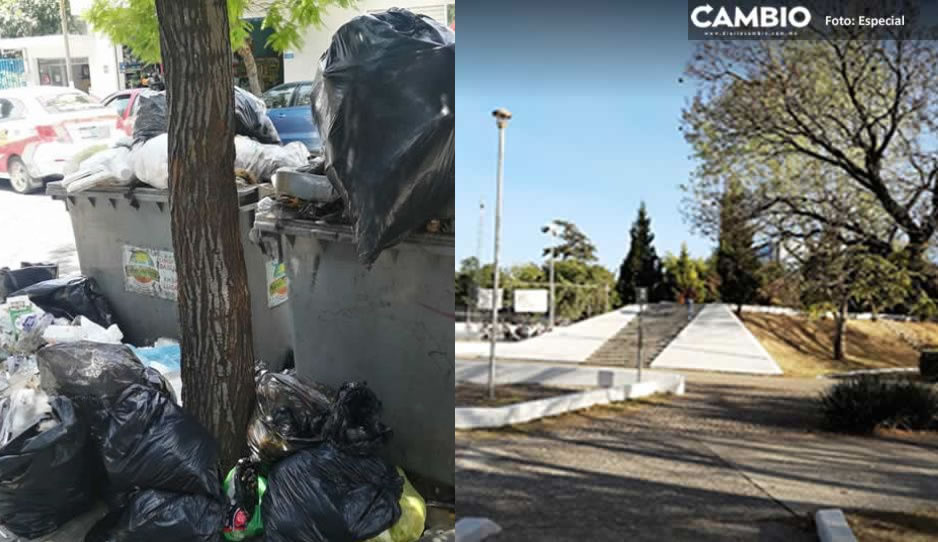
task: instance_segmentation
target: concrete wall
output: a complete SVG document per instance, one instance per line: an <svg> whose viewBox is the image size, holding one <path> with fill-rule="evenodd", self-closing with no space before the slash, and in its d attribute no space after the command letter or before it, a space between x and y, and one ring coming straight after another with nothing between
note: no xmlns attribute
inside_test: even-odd
<svg viewBox="0 0 938 542"><path fill-rule="evenodd" d="M332 36L339 27L353 18L364 13L398 7L409 9L415 12L437 17L437 13L445 13L445 4L455 4L455 0L361 0L354 9L330 9L323 17L323 26L319 29L308 29L305 34L303 47L298 50L284 52L284 82L312 80L315 76L320 56L330 45Z"/></svg>
<svg viewBox="0 0 938 542"><path fill-rule="evenodd" d="M101 35L68 35L71 59L88 58L91 86L89 90L92 95L102 98L119 89L117 72L119 60L115 58L115 48L107 38ZM27 82L31 85L40 85L38 63L39 59L65 59L64 39L62 35L44 36L4 39L0 40L0 47L6 50L15 49L23 51L25 61Z"/></svg>

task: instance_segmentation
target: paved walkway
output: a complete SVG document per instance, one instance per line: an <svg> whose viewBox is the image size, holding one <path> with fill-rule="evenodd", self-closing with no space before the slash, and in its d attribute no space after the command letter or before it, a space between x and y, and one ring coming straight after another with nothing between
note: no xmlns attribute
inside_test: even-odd
<svg viewBox="0 0 938 542"><path fill-rule="evenodd" d="M637 313L637 306L630 305L565 327L558 327L553 331L524 341L499 343L496 350L498 358L581 363L585 361L608 340L629 324ZM478 341L457 341L455 345L455 354L457 358L487 357L489 353L489 343Z"/></svg>
<svg viewBox="0 0 938 542"><path fill-rule="evenodd" d="M783 372L764 348L731 311L727 306L720 304L711 304L703 308L694 319L659 355L651 364L652 368L685 369L771 375L779 375Z"/></svg>
<svg viewBox="0 0 938 542"><path fill-rule="evenodd" d="M679 542L740 541L799 542L817 540L806 515L821 507L857 508L911 514L938 500L938 438L927 436L911 442L901 438L859 438L810 431L818 422L813 400L828 382L816 379L772 378L725 374L688 373L687 396L643 406L638 411L590 410L515 429L483 432L457 432L457 509L460 516L489 516L505 529L498 541L535 540L545 542L574 540Z"/></svg>

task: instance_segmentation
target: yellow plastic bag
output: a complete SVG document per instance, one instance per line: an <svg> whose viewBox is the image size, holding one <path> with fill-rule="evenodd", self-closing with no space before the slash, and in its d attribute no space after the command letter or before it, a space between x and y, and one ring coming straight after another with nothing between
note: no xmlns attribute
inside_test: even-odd
<svg viewBox="0 0 938 542"><path fill-rule="evenodd" d="M399 520L390 528L379 535L364 542L416 542L422 535L424 531L427 513L425 500L410 483L403 471L398 467L398 473L404 478L404 488L400 499L401 515Z"/></svg>

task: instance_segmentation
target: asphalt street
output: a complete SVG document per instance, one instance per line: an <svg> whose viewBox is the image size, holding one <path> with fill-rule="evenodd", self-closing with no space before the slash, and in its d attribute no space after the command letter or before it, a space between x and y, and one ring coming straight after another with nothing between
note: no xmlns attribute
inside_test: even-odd
<svg viewBox="0 0 938 542"><path fill-rule="evenodd" d="M55 201L42 193L23 195L13 192L6 180L0 180L0 267L18 268L23 261L36 262L54 262L60 264L60 276L79 273L77 254L69 215L63 201Z"/></svg>

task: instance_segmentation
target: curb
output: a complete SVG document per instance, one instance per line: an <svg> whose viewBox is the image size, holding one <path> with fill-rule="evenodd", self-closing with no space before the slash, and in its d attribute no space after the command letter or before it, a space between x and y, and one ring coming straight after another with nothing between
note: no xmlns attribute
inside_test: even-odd
<svg viewBox="0 0 938 542"><path fill-rule="evenodd" d="M821 542L858 542L853 534L841 509L824 509L818 510L815 514L815 520L818 536Z"/></svg>

